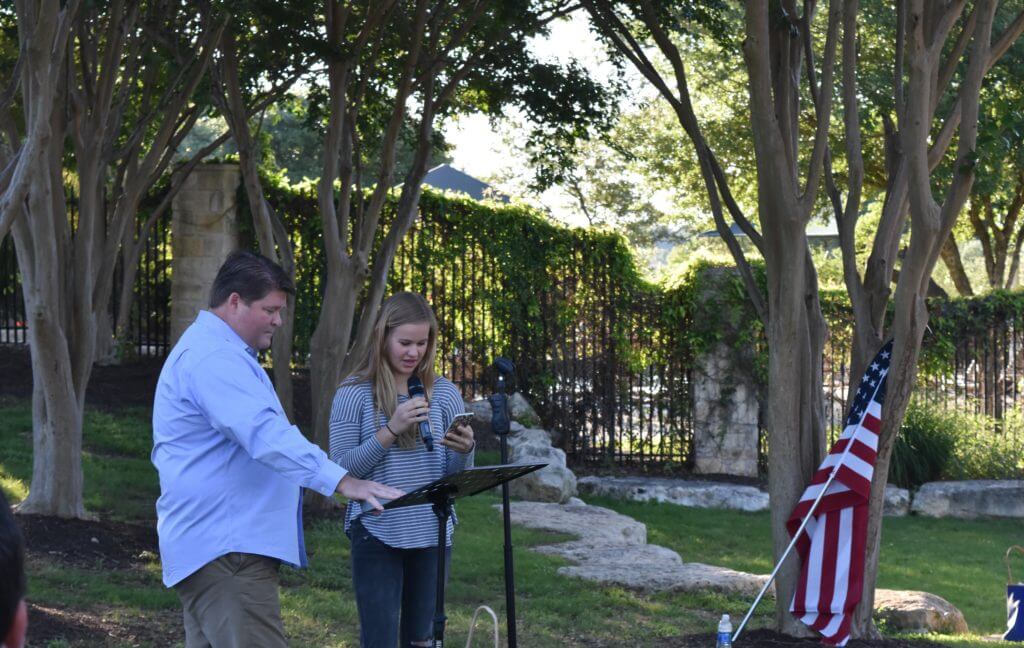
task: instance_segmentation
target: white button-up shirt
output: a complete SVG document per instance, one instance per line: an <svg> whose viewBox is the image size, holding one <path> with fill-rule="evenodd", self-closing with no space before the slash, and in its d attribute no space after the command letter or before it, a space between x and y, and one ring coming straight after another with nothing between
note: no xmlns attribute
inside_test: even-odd
<svg viewBox="0 0 1024 648"><path fill-rule="evenodd" d="M161 372L156 391L153 414L154 446L151 457L159 475L161 494L157 502L158 530L164 585L173 586L209 562L229 552L244 552L272 557L296 565L305 565L306 559L302 535L300 486L330 497L346 472L289 422L265 370L257 362L255 354L228 324L212 313L202 310L171 351Z"/></svg>

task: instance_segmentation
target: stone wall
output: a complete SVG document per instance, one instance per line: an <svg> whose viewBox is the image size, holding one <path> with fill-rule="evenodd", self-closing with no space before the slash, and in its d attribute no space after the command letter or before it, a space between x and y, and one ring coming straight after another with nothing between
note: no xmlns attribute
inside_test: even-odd
<svg viewBox="0 0 1024 648"><path fill-rule="evenodd" d="M748 477L758 477L758 419L759 407L756 388L751 377L735 365L734 353L723 344L717 344L697 360L693 381L693 421L695 472L699 474L724 474Z"/></svg>
<svg viewBox="0 0 1024 648"><path fill-rule="evenodd" d="M207 307L210 289L218 269L228 255L239 247L236 195L240 180L240 170L236 164L208 164L196 167L184 180L184 185L173 200L172 237L171 345L177 341L183 331L195 318L200 309Z"/></svg>

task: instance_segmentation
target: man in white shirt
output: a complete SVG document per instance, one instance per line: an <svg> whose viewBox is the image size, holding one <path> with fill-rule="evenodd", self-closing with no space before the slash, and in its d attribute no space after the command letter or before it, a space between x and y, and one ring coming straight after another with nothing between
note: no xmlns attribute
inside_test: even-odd
<svg viewBox="0 0 1024 648"><path fill-rule="evenodd" d="M269 259L249 252L235 252L222 264L211 291L210 310L202 310L171 351L159 377L154 403L152 460L160 475L161 495L156 505L164 584L175 589L183 603L187 648L287 646L279 610L277 566L282 561L299 566L306 565L301 519L301 486L328 496L336 493L380 507L377 498L392 499L402 494L393 488L352 477L288 421L265 370L257 363L256 352L268 348L294 286L284 271Z"/></svg>

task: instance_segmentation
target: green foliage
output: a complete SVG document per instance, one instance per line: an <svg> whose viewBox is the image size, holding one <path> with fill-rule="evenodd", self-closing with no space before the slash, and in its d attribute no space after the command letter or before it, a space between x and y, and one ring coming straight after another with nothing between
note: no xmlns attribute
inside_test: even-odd
<svg viewBox="0 0 1024 648"><path fill-rule="evenodd" d="M961 415L960 420L964 422L957 436L952 459L947 467L944 477L948 479L1024 479L1024 454L1020 451L1024 443L1024 414L1017 411L1010 411L1000 421L981 415Z"/></svg>
<svg viewBox="0 0 1024 648"><path fill-rule="evenodd" d="M640 379L664 371L688 372L699 354L720 343L764 386L767 379L767 351L763 326L752 309L739 276L728 265L697 260L673 284L660 286L644 281L622 237L607 232L559 227L529 208L478 202L427 190L421 199L419 221L399 248L389 278L389 291L412 290L425 294L435 306L443 331L439 370L467 385L487 382L486 368L496 354L517 358L526 383L516 387L530 393L546 423L570 430L593 424L595 413L609 401L620 407L633 402ZM305 364L320 305L324 263L314 192L308 187L291 187L280 177L265 179L268 198L285 220L295 245L298 281L295 362ZM952 374L965 338L984 335L1024 316L1024 293L996 292L982 298L930 302L931 329L922 348L920 381L937 380ZM941 474L972 476L1013 474L1013 467L979 458L979 451L996 445L960 449L958 464L928 458L948 454L934 430L985 429L985 422L949 423L925 411L911 411L906 438L897 445L893 477L897 484L915 485ZM836 357L827 359L826 372L846 372L842 359L852 345L852 319L845 290L819 290L819 300ZM684 384L669 381L658 384L659 401L646 404L652 416L668 415L657 424L679 435L689 401ZM659 441L629 436L618 440L620 450L638 453L654 452ZM1002 446L1011 457L1022 438L1010 433ZM755 277L764 287L764 266L754 264ZM391 219L396 203L393 196L384 214ZM667 461L686 460L685 448ZM566 397L573 409L566 413Z"/></svg>
<svg viewBox="0 0 1024 648"><path fill-rule="evenodd" d="M940 479L946 471L960 432L960 422L956 414L951 415L934 408L924 407L915 403L909 407L900 432L895 441L890 465L889 478L892 483L900 487L913 489L924 483Z"/></svg>
<svg viewBox="0 0 1024 648"><path fill-rule="evenodd" d="M761 385L767 385L767 349L765 342L763 323L757 316L748 297L742 280L733 267L702 260L692 265L674 290L667 291L665 296L674 300L680 309L692 313L686 330L682 332L682 339L691 358L697 356L719 343L732 351L734 361L757 379ZM766 291L766 279L763 263L754 263L752 268L762 291Z"/></svg>
<svg viewBox="0 0 1024 648"><path fill-rule="evenodd" d="M913 489L928 481L983 479L1024 479L1024 455L1020 452L1024 441L1024 415L1015 411L1008 412L1001 420L960 410L948 410L934 404L927 404L915 399L910 406L894 447L890 469L890 481L899 486Z"/></svg>
<svg viewBox="0 0 1024 648"><path fill-rule="evenodd" d="M483 203L427 190L420 201L420 219L400 246L390 276L390 290L413 289L428 295L446 326L446 337L457 339L464 349L501 353L520 352L517 357L544 356L560 341L603 324L594 320L593 306L600 304L601 315L616 313L606 325L608 338L619 341L616 351L627 365L648 353L625 342L638 323L629 315L637 299L657 300L663 294L659 288L642 280L624 240L618 235L592 230L572 229L556 225L531 208ZM305 187L291 187L274 179L266 178L266 195L292 232L297 268L296 360L303 362L319 308L324 260L313 190ZM681 327L689 312L684 308L664 308L653 326L662 331ZM392 195L385 210L385 220L393 217L397 197ZM667 299L671 305L678 301L670 295Z"/></svg>
<svg viewBox="0 0 1024 648"><path fill-rule="evenodd" d="M929 301L930 318L929 323L931 331L925 338L921 355L921 368L927 374L940 374L953 366L958 345L969 337L982 337L994 330L999 330L1012 322L1018 322L1024 314L1024 291L995 290L982 297L941 300L934 299Z"/></svg>

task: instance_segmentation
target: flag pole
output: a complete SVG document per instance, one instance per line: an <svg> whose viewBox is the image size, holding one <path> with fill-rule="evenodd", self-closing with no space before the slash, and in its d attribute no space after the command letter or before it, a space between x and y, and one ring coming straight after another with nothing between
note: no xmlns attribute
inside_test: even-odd
<svg viewBox="0 0 1024 648"><path fill-rule="evenodd" d="M755 609L774 580L783 563L789 555L826 492L828 487L834 480L852 444L852 436L851 441L844 450L843 454L837 462L828 478L824 483L819 493L782 556L776 564L767 581L758 594L755 600L739 625L731 640L735 643Z"/></svg>
<svg viewBox="0 0 1024 648"><path fill-rule="evenodd" d="M756 607L774 580L782 565L794 547L831 484L835 479L838 473L855 442L858 434L862 429L869 405L875 398L886 381L888 367L883 367L880 373L879 380L871 393L871 397L861 413L857 424L850 436L846 446L833 467L830 473L786 549L774 568L767 581L758 594L754 602L738 627L730 641L734 643L741 633ZM882 348L876 356L875 361L880 355L886 360L890 355L883 355L886 349L894 341L890 339ZM866 375L862 382L862 386L868 379ZM872 368L879 369L872 364Z"/></svg>

